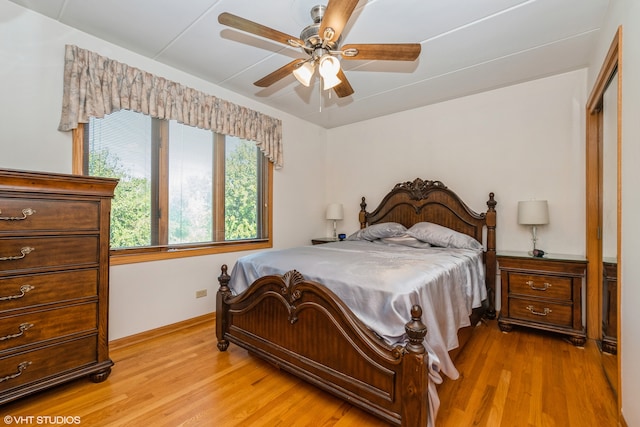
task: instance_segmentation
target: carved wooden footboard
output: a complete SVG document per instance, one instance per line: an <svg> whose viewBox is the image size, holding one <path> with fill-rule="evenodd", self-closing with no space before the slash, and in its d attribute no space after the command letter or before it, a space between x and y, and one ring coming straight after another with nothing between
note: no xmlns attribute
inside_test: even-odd
<svg viewBox="0 0 640 427"><path fill-rule="evenodd" d="M227 266L223 265L217 297L217 316L216 331L219 349L224 352L231 342L291 373L393 424L404 426L426 426L428 417L428 357L422 343L427 332L426 327L421 321L422 309L416 304L406 316L411 319L404 327L410 340L406 346L390 347L369 330L334 293L321 284L306 280L299 272L291 271L283 275L264 276L253 283L250 288L238 296L231 296Z"/></svg>

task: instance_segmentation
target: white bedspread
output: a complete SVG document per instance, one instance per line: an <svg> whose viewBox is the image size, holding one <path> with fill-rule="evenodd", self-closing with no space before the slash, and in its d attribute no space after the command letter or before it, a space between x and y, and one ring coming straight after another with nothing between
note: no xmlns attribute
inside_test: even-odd
<svg viewBox="0 0 640 427"><path fill-rule="evenodd" d="M425 345L430 357L430 408L434 420L439 405L435 385L442 382L440 371L452 379L458 378L459 374L447 352L459 346L457 335L458 329L470 325L469 316L473 308L479 307L486 296L482 251L463 249L425 248L417 249L405 246L359 241L343 241L327 244L261 252L240 258L232 270L230 286L235 295L241 293L260 277L273 274L283 274L290 270L297 270L307 279L322 283L330 289L369 327L391 345L404 344L406 340L404 326L410 318L410 310L413 304L419 304L423 310L422 320L428 328Z"/></svg>

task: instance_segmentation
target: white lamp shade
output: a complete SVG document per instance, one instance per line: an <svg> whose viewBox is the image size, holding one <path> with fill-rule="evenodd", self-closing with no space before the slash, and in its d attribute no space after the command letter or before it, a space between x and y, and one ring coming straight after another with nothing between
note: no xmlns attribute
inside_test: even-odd
<svg viewBox="0 0 640 427"><path fill-rule="evenodd" d="M331 220L342 220L343 218L343 204L334 203L329 205L328 205L326 213L326 219Z"/></svg>
<svg viewBox="0 0 640 427"><path fill-rule="evenodd" d="M529 201L522 201L518 202L518 223L522 225L541 225L549 223L549 219L548 204L546 200L533 200Z"/></svg>
<svg viewBox="0 0 640 427"><path fill-rule="evenodd" d="M309 86L315 70L314 66L310 62L305 62L294 70L293 73L297 80L302 84L307 87Z"/></svg>

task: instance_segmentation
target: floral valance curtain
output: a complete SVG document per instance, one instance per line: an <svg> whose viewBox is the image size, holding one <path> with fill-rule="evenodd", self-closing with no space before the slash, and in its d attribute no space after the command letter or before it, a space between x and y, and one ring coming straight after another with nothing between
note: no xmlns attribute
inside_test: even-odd
<svg viewBox="0 0 640 427"><path fill-rule="evenodd" d="M68 131L77 128L78 123L88 123L90 117L101 118L110 113L124 109L142 113L155 118L177 121L184 124L201 128L254 141L277 169L283 166L282 135L282 124L280 120L218 98L118 62L72 45L66 45L65 55L63 105L59 130Z"/></svg>

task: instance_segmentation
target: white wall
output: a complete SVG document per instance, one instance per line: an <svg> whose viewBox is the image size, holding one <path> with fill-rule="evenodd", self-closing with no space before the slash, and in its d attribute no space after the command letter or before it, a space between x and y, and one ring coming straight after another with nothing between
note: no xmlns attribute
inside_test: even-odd
<svg viewBox="0 0 640 427"><path fill-rule="evenodd" d="M357 227L358 204L361 196L367 196L369 210L373 210L394 183L418 178L441 180L467 202L471 208L479 212L485 211L489 192L494 192L498 203L497 250L530 250L531 244L531 228L517 225L517 201L532 199L548 199L550 212L550 225L538 227L539 247L548 252L585 255L585 201L585 143L584 106L586 102L586 69L487 92L335 129L329 131L329 194L333 195L332 199L345 204L345 220L341 225L343 229L350 230Z"/></svg>
<svg viewBox="0 0 640 427"><path fill-rule="evenodd" d="M605 24L598 41L588 74L589 88L593 85L618 26L623 26L622 56L622 74L623 78L622 111L622 245L620 257L622 272L619 282L621 287L621 334L619 348L622 366L621 392L622 400L622 413L628 426L640 426L640 407L637 400L640 395L640 321L640 311L637 306L640 302L640 246L640 194L637 189L640 173L637 163L640 156L640 78L640 4L637 0L618 0L612 2Z"/></svg>
<svg viewBox="0 0 640 427"><path fill-rule="evenodd" d="M4 0L0 0L0 90L3 100L0 104L0 167L5 168L71 173L71 134L57 131L61 108L64 44L74 44L128 64L284 120L283 129L285 168L274 173L274 247L283 247L309 243L312 237L325 235L326 222L323 218L326 205L325 167L326 133L323 129L164 65L85 34ZM110 339L115 339L215 311L215 294L220 265L224 263L232 264L244 252L111 267L110 287ZM195 300L195 290L208 289L208 297Z"/></svg>

